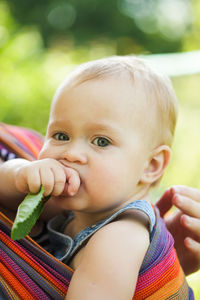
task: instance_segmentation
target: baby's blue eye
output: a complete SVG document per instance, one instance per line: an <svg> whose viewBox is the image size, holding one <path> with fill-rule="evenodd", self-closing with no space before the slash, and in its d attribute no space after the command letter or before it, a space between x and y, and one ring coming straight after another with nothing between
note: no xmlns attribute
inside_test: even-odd
<svg viewBox="0 0 200 300"><path fill-rule="evenodd" d="M69 139L69 138L66 134L61 132L62 133L57 133L53 135L53 138L60 141L68 141Z"/></svg>
<svg viewBox="0 0 200 300"><path fill-rule="evenodd" d="M93 140L93 144L100 147L105 147L109 145L110 143L110 141L106 138L102 137L98 137Z"/></svg>

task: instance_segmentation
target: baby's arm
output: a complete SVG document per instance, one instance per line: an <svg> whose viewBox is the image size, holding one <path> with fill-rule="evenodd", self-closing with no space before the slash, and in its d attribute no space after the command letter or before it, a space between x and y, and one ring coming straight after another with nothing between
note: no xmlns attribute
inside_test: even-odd
<svg viewBox="0 0 200 300"><path fill-rule="evenodd" d="M36 193L40 190L42 184L44 187L44 196L52 195L53 196L60 196L63 192L71 196L75 195L78 190L80 184L80 180L79 176L75 170L64 166L56 160L47 158L47 159L38 160L27 164L18 168L15 178L15 184L18 190L24 193L29 193L27 192Z"/></svg>
<svg viewBox="0 0 200 300"><path fill-rule="evenodd" d="M146 252L149 245L149 233L145 226L136 221L128 219L124 219L109 224L104 227L93 236L83 250L83 252L78 265L73 275L66 298L66 300L100 300L104 299L115 300L125 300L132 299L134 293L140 267L144 258Z"/></svg>
<svg viewBox="0 0 200 300"><path fill-rule="evenodd" d="M57 161L53 159L45 159L32 162L26 160L20 159L14 159L16 160L9 161L1 165L0 170L0 202L3 207L11 210L15 212L20 202L24 199L25 195L29 192L33 193L37 193L40 189L43 184L45 191L44 195L47 196L51 194L53 196L57 196L63 193L73 196L78 190L80 185L80 179L78 174L74 169L67 168ZM55 208L54 213L61 211L54 207L50 200L47 203L44 214L45 215L44 219L49 219L52 215L52 207Z"/></svg>
<svg viewBox="0 0 200 300"><path fill-rule="evenodd" d="M17 189L16 185L15 184L16 175L19 167L27 166L26 165L30 162L24 159L12 159L14 160L7 161L0 165L0 205L8 209L15 211L20 203L23 199L25 195Z"/></svg>

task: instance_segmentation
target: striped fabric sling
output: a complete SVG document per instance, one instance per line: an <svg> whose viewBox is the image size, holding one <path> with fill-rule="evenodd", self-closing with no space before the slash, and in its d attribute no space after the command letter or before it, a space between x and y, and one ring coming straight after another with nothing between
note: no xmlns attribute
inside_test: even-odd
<svg viewBox="0 0 200 300"><path fill-rule="evenodd" d="M10 237L10 229L12 222L0 212L0 299L18 299L22 300L26 299L31 300L35 299L42 300L52 299L59 300L64 299L66 294L73 271L69 267L58 260L47 252L28 236L25 238L18 241L13 241ZM5 160L16 157L24 158L32 161L36 159L43 143L43 137L35 131L20 127L0 123L0 141L1 159Z"/></svg>
<svg viewBox="0 0 200 300"><path fill-rule="evenodd" d="M140 270L135 292L133 299L136 300L148 299L149 300L164 299L168 299L193 300L194 298L193 291L188 285L186 281L184 273L180 265L176 252L174 248L174 240L171 234L167 231L166 226L162 218L160 218L159 211L155 206L156 223L153 232L150 246L146 254L142 265Z"/></svg>
<svg viewBox="0 0 200 300"><path fill-rule="evenodd" d="M31 161L36 159L43 144L43 136L35 131L30 129L20 127L11 125L3 124L5 123L0 123L0 154L2 159L5 160L10 157L6 157L6 149L8 154L9 153L13 154L14 155L10 158L18 157L26 159ZM5 151L2 151L3 148Z"/></svg>
<svg viewBox="0 0 200 300"><path fill-rule="evenodd" d="M73 273L73 270L50 254L28 236L18 241L11 240L10 235L10 227L12 222L0 212L0 299L8 299L25 300L38 299L42 300L51 299L64 299ZM148 250L140 270L135 292L133 299L138 300L146 299L151 300L173 299L188 300L194 300L193 291L188 286L184 274L178 260L173 244L173 239L170 233L166 229L164 222L160 217L157 209L155 209L156 219L156 224L153 231L152 242ZM36 159L43 143L43 137L34 131L20 127L8 125L0 123L0 149L1 159L6 160L10 158L19 157L31 160Z"/></svg>

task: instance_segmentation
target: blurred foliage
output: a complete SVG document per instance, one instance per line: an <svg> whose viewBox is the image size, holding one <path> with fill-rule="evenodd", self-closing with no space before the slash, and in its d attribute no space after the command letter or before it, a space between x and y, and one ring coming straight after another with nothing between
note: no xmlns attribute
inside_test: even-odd
<svg viewBox="0 0 200 300"><path fill-rule="evenodd" d="M199 48L200 42L200 0L194 0L75 0L47 0L43 1L31 0L0 0L0 121L33 128L44 134L46 129L51 99L57 87L74 66L85 61L103 57L108 55L136 53L140 54L195 50ZM200 189L200 140L199 136L200 120L200 101L199 90L200 74L190 76L172 78L174 86L180 102L180 108L179 119L174 142L172 163L169 167L158 192L158 197L166 187L175 184L186 184ZM196 277L199 281L199 273L190 279L192 286L196 286L196 298L200 297Z"/></svg>
<svg viewBox="0 0 200 300"><path fill-rule="evenodd" d="M44 133L51 99L56 88L62 80L75 65L84 61L115 54L157 52L180 50L194 49L199 45L200 19L200 5L198 0L104 0L86 0L82 1L72 0L66 1L62 0L46 0L42 2L30 0L0 0L0 93L1 97L0 110L0 119L5 122L32 127ZM186 86L183 78L175 83L180 91L182 84ZM186 104L191 97L185 97ZM184 90L184 94L190 90Z"/></svg>
<svg viewBox="0 0 200 300"><path fill-rule="evenodd" d="M183 184L192 186L200 188L200 178L199 174L200 164L200 131L199 133L200 125L200 103L199 90L200 74L191 76L179 77L173 79L173 84L177 95L179 100L179 113L178 120L174 142L173 147L173 155L171 163L167 171L167 175L163 179L163 185Z"/></svg>
<svg viewBox="0 0 200 300"><path fill-rule="evenodd" d="M49 46L58 42L65 44L71 43L75 46L80 45L88 45L98 40L101 42L106 41L112 41L116 43L117 54L126 54L132 52L139 52L143 51L160 53L161 52L174 52L182 49L184 37L186 33L190 36L192 28L194 22L193 17L193 0L108 0L47 0L43 1L27 0L7 0L6 2L17 24L16 30L22 26L34 26L41 34L45 46Z"/></svg>

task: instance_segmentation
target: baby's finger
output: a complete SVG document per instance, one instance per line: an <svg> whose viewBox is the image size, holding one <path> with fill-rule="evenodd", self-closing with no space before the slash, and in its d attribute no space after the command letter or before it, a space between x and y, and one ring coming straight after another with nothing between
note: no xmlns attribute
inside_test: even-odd
<svg viewBox="0 0 200 300"><path fill-rule="evenodd" d="M181 224L188 229L190 233L194 234L194 235L199 241L200 243L200 219L198 219L184 215L181 218Z"/></svg>
<svg viewBox="0 0 200 300"><path fill-rule="evenodd" d="M194 188L181 185L176 185L178 186L173 186L171 189L173 194L176 194L177 193L181 195L189 198L194 200L198 202L200 202L200 191Z"/></svg>
<svg viewBox="0 0 200 300"><path fill-rule="evenodd" d="M69 168L65 168L67 183L68 183L67 187L67 191L70 196L74 196L77 192L80 186L80 177L78 173L78 172L73 169Z"/></svg>
<svg viewBox="0 0 200 300"><path fill-rule="evenodd" d="M188 197L180 195L175 193L172 199L173 204L178 208L184 213L192 217L199 218L200 220L200 203L195 201Z"/></svg>
<svg viewBox="0 0 200 300"><path fill-rule="evenodd" d="M39 172L40 172L41 182L41 183L44 187L44 196L47 196L51 194L53 190L54 186L54 176L52 170L49 168L41 168Z"/></svg>
<svg viewBox="0 0 200 300"><path fill-rule="evenodd" d="M33 193L38 193L41 187L41 182L39 170L36 169L36 170L29 172L28 171L27 181L29 189L30 192Z"/></svg>
<svg viewBox="0 0 200 300"><path fill-rule="evenodd" d="M54 171L54 186L52 191L52 195L55 196L59 196L63 191L65 187L66 181L66 175L63 169L58 170Z"/></svg>
<svg viewBox="0 0 200 300"><path fill-rule="evenodd" d="M17 190L23 193L24 193L24 194L29 192L29 188L27 183L27 179L26 181L23 175L20 175L16 177L15 183Z"/></svg>

